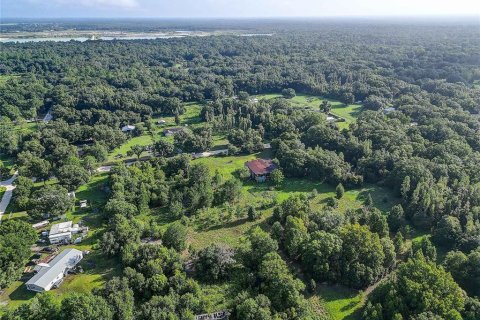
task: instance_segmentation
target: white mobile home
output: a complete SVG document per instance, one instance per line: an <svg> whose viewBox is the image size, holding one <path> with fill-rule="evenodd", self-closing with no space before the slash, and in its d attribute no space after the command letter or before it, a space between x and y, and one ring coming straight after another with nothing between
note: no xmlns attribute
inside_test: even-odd
<svg viewBox="0 0 480 320"><path fill-rule="evenodd" d="M72 221L67 221L69 222L65 222L53 225L49 233L49 240L51 244L68 243L71 241L72 237Z"/></svg>
<svg viewBox="0 0 480 320"><path fill-rule="evenodd" d="M78 264L82 260L83 256L82 252L76 249L66 249L47 264L38 265L37 272L26 284L28 290L39 292L49 291L51 289L57 287L62 283L64 276Z"/></svg>

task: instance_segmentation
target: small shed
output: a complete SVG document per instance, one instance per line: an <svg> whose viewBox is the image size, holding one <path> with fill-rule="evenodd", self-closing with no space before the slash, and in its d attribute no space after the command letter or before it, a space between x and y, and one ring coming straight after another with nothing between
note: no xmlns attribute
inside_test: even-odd
<svg viewBox="0 0 480 320"><path fill-rule="evenodd" d="M165 125L166 124L166 120L163 119L159 119L157 122L157 124L161 125Z"/></svg>
<svg viewBox="0 0 480 320"><path fill-rule="evenodd" d="M80 200L79 203L80 208L86 208L87 206L87 200Z"/></svg>
<svg viewBox="0 0 480 320"><path fill-rule="evenodd" d="M32 228L37 229L43 228L44 227L48 225L49 223L48 219L37 223L33 224L32 223Z"/></svg>
<svg viewBox="0 0 480 320"><path fill-rule="evenodd" d="M257 160L252 160L245 163L245 166L249 169L251 178L258 182L263 182L267 179L271 172L277 168L277 165L273 163L273 161L269 159L255 159Z"/></svg>

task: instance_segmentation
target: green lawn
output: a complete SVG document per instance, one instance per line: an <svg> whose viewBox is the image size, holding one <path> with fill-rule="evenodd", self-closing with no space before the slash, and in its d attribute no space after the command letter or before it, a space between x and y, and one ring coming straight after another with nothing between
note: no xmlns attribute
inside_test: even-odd
<svg viewBox="0 0 480 320"><path fill-rule="evenodd" d="M13 171L12 170L14 163L12 158L6 155L2 154L0 154L0 162L2 162L3 166L11 171ZM0 180L8 179L10 177L3 177Z"/></svg>
<svg viewBox="0 0 480 320"><path fill-rule="evenodd" d="M171 116L163 117L158 116L152 119L154 126L152 133L146 131L140 136L131 138L110 153L107 161L112 162L120 159L123 160L132 160L136 158L134 157L127 158L127 153L133 145L139 145L144 146L151 145L160 139L167 139L173 142L173 137L164 137L163 132L164 129L177 126L175 123L175 117ZM194 127L202 125L201 118L200 120L201 105L195 102L185 103L186 112L180 116L181 126ZM160 118L167 122L163 125L158 125L157 122ZM145 156L148 153L144 152L141 156ZM225 138L217 137L218 140Z"/></svg>
<svg viewBox="0 0 480 320"><path fill-rule="evenodd" d="M127 152L131 149L132 146L137 145L145 146L153 144L153 140L151 136L148 133L137 137L133 137L123 144L115 149L111 152L108 158L109 161L114 161L119 154L122 158L126 156Z"/></svg>
<svg viewBox="0 0 480 320"><path fill-rule="evenodd" d="M298 94L293 98L288 100L295 106L311 110L318 110L320 105L322 101L328 101L331 103L332 107L331 113L345 119L345 122L338 122L339 129L348 128L349 124L355 121L359 115L361 111L362 106L358 104L352 104L346 105L339 101L316 96L303 94ZM269 99L281 97L283 96L280 94L264 94L255 96L256 98L261 99Z"/></svg>
<svg viewBox="0 0 480 320"><path fill-rule="evenodd" d="M363 304L363 300L364 296L362 292L351 289L338 285L317 285L317 293L309 298L309 301L314 304L320 302L333 320L355 320L360 319L360 309Z"/></svg>

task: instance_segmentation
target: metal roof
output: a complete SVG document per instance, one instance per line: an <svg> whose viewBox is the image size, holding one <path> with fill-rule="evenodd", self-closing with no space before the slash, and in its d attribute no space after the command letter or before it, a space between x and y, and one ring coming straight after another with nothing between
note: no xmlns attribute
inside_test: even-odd
<svg viewBox="0 0 480 320"><path fill-rule="evenodd" d="M37 274L34 275L30 280L26 282L26 285L32 284L42 288L46 288L59 274L64 273L67 268L72 268L80 261L83 256L82 252L76 249L65 249L51 261L48 263L49 267L42 267ZM80 256L80 259L77 258Z"/></svg>
<svg viewBox="0 0 480 320"><path fill-rule="evenodd" d="M267 174L271 172L278 167L273 163L273 161L272 160L262 159L257 159L255 160L247 161L245 165L256 175L262 175Z"/></svg>
<svg viewBox="0 0 480 320"><path fill-rule="evenodd" d="M68 221L66 222L60 223L53 225L52 226L50 230L50 235L54 235L60 233L70 232L70 228L72 227L72 221Z"/></svg>

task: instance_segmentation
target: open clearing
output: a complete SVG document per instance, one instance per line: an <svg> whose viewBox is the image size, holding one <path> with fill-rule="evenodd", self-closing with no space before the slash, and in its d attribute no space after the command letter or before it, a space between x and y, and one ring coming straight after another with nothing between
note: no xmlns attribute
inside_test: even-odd
<svg viewBox="0 0 480 320"><path fill-rule="evenodd" d="M321 97L311 95L301 94L297 94L296 96L288 100L295 106L307 109L318 111L320 104L324 101L329 101L332 107L331 113L337 116L344 118L346 121L337 123L340 129L348 128L350 123L354 122L359 115L361 111L362 107L360 104L351 104L347 105L339 101ZM280 94L262 94L254 96L259 100L264 99L271 99L281 97L283 96Z"/></svg>

